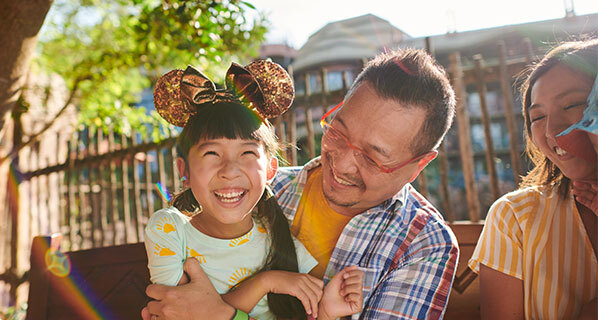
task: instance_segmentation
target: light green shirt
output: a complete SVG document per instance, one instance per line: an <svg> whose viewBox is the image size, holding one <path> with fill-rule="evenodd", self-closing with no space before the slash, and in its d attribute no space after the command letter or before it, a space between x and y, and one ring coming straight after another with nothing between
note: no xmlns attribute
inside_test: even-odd
<svg viewBox="0 0 598 320"><path fill-rule="evenodd" d="M257 271L263 266L267 257L270 239L265 229L254 221L253 227L246 235L233 239L218 239L203 234L192 225L187 217L174 207L169 207L155 212L151 217L146 228L145 244L148 256L148 265L152 282L166 285L175 286L183 275L183 263L188 257L193 257L198 260L217 291L221 294L228 292L233 286ZM299 273L306 273L316 266L317 262L300 242L294 238L296 248ZM267 296L264 296L249 314L252 318L261 319L275 319L274 315L268 309Z"/></svg>

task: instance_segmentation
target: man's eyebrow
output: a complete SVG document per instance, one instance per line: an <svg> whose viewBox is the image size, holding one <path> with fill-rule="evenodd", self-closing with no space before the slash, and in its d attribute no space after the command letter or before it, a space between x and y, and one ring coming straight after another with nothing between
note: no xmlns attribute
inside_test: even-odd
<svg viewBox="0 0 598 320"><path fill-rule="evenodd" d="M370 149L379 154L387 159L391 158L390 157L389 152L384 149L376 145L367 142L366 149ZM338 121L343 128L347 129L347 127L342 119L342 118L337 115L333 120Z"/></svg>

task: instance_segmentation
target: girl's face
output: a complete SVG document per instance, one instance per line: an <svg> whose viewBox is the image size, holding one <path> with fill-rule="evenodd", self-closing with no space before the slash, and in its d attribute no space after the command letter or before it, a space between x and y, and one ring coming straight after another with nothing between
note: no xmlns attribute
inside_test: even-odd
<svg viewBox="0 0 598 320"><path fill-rule="evenodd" d="M574 181L583 180L595 180L597 173L597 164L578 158L558 147L555 138L558 134L581 119L592 84L592 80L562 65L558 64L536 80L531 90L531 103L528 111L531 124L532 139L535 145L562 171L565 176Z"/></svg>
<svg viewBox="0 0 598 320"><path fill-rule="evenodd" d="M263 144L254 140L232 139L221 138L217 139L201 140L191 148L188 155L188 168L184 168L186 164L182 158L177 159L178 171L187 176L186 186L190 187L194 196L203 209L202 213L194 217L197 221L201 231L211 236L221 238L234 238L248 232L252 225L251 212L263 194L267 181L273 177L276 169L275 158L270 159L265 152Z"/></svg>

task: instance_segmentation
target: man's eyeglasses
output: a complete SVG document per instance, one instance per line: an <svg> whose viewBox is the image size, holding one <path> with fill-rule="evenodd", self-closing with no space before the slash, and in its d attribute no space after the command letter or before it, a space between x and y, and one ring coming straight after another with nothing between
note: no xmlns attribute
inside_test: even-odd
<svg viewBox="0 0 598 320"><path fill-rule="evenodd" d="M352 149L356 160L361 167L368 169L372 171L378 170L385 173L391 173L415 161L417 161L425 157L428 153L415 157L406 161L390 167L381 164L381 163L370 156L362 149L352 144L345 135L324 120L337 109L342 106L343 102L339 103L339 104L322 116L320 123L323 130L322 147L333 150L346 150L347 148Z"/></svg>

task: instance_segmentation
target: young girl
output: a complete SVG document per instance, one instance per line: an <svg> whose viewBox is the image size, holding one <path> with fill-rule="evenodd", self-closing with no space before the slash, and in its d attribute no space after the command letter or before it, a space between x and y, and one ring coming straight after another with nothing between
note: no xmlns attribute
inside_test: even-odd
<svg viewBox="0 0 598 320"><path fill-rule="evenodd" d="M227 74L227 90L216 90L212 82L192 67L167 73L157 83L154 96L156 108L163 118L172 124L185 127L176 141L180 155L176 163L186 190L174 198L171 207L160 210L153 214L146 228L145 242L152 282L169 285L183 284L189 280L183 272L183 262L189 257L197 259L217 290L226 302L237 308L237 315L246 312L253 318L261 319L317 317L320 312L334 318L358 312L361 308L362 292L362 272L355 267L345 268L332 280L337 288L340 281L342 290L322 289L324 282L307 274L317 263L301 243L292 238L286 218L266 185L277 170L277 143L271 127L265 119L280 115L290 106L294 93L288 74L280 66L268 61L258 61L244 67L233 64Z"/></svg>
<svg viewBox="0 0 598 320"><path fill-rule="evenodd" d="M590 196L577 196L574 185L581 183L596 184L598 179L598 165L594 155L582 156L567 151L570 147L558 144L558 134L582 119L598 68L598 39L581 42L565 43L549 52L532 70L525 82L522 90L523 112L526 128L527 152L535 166L527 175L519 189L500 198L491 206L481 237L468 265L480 275L480 291L481 311L483 319L595 319L597 307L598 273L597 251L598 243L598 219L587 200Z"/></svg>

